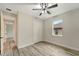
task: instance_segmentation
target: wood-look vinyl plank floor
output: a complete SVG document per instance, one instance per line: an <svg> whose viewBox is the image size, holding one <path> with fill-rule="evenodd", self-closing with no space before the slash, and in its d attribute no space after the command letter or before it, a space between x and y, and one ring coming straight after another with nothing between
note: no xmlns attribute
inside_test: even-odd
<svg viewBox="0 0 79 59"><path fill-rule="evenodd" d="M47 43L43 42L39 42L39 43L34 44L30 46L19 49L9 49L3 53L3 56L70 56L74 55L74 54L68 51L67 51L60 47Z"/></svg>

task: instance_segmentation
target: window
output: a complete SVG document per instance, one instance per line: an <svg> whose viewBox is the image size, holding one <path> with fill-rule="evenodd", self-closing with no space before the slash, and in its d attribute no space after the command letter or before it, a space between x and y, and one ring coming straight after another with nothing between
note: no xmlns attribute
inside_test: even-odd
<svg viewBox="0 0 79 59"><path fill-rule="evenodd" d="M63 20L61 19L57 19L53 21L52 26L52 35L55 36L63 36L63 32L62 34L63 30Z"/></svg>

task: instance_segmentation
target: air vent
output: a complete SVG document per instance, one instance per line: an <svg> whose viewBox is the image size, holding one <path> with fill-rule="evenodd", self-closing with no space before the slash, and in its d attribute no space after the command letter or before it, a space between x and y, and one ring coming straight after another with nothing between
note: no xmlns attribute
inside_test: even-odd
<svg viewBox="0 0 79 59"><path fill-rule="evenodd" d="M13 11L11 9L7 8L5 9L8 11Z"/></svg>

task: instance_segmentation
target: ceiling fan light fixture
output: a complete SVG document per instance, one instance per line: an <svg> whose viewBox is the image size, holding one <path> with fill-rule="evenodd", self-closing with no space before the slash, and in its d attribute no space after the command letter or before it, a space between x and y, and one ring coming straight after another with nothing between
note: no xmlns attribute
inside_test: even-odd
<svg viewBox="0 0 79 59"><path fill-rule="evenodd" d="M42 13L47 13L47 11L45 10L43 10Z"/></svg>
<svg viewBox="0 0 79 59"><path fill-rule="evenodd" d="M41 12L44 13L44 11Z"/></svg>
<svg viewBox="0 0 79 59"><path fill-rule="evenodd" d="M45 13L47 13L47 10L44 10Z"/></svg>
<svg viewBox="0 0 79 59"><path fill-rule="evenodd" d="M41 10L41 13L38 15L41 16L43 14L47 14L45 13L50 14L51 14L51 12L47 10L53 8L58 7L58 6L57 2L56 4L52 3L54 4L50 3L52 4L46 3L39 3L41 4L37 6L40 8L32 9L33 10Z"/></svg>

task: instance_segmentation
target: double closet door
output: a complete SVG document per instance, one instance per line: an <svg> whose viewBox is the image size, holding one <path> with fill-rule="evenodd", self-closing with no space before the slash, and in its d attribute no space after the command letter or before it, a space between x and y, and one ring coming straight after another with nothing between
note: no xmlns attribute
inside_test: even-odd
<svg viewBox="0 0 79 59"><path fill-rule="evenodd" d="M1 53L2 55L7 48L8 50L9 44L10 46L10 41L15 41L15 44L17 42L16 37L17 36L16 33L17 35L16 28L16 15L14 14L2 11L1 12ZM10 48L9 47L9 49L10 49Z"/></svg>

